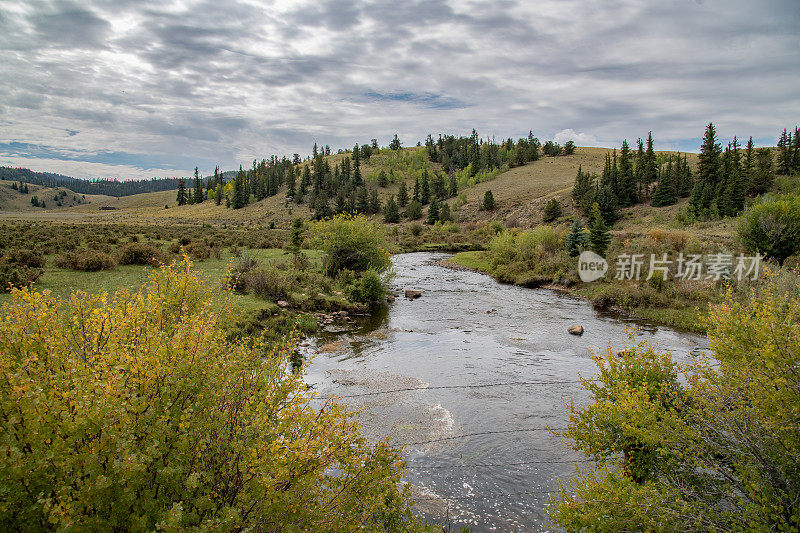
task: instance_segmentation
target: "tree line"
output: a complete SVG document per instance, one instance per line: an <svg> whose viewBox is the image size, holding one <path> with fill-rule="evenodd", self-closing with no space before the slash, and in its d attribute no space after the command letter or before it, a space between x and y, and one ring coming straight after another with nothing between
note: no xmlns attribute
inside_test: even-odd
<svg viewBox="0 0 800 533"><path fill-rule="evenodd" d="M119 197L149 192L155 192L173 190L177 188L180 178L154 178L143 180L130 180L124 181L105 179L88 180L47 172L36 172L26 168L7 167L3 166L0 169L0 179L24 182L50 188L67 188L78 194L95 194Z"/></svg>
<svg viewBox="0 0 800 533"><path fill-rule="evenodd" d="M685 154L656 154L653 148L652 131L644 142L640 137L634 152L624 140L618 153L615 148L606 158L602 174L585 173L579 166L572 192L572 198L585 216L589 216L596 204L605 224L612 226L617 217L617 209L644 203L657 207L673 205L681 198L689 198L690 209L697 218L710 219L726 216L736 216L744 210L745 199L766 192L773 183L776 171L773 159L773 150L767 147L756 148L751 136L744 148L736 136L723 151L713 123L709 123L705 130L696 171L692 171ZM778 146L778 174L788 174L800 170L800 138L796 127L794 135L784 130Z"/></svg>

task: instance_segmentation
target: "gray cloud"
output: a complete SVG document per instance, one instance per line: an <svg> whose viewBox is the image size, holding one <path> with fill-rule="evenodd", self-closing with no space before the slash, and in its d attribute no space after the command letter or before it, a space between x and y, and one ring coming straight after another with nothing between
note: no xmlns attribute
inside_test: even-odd
<svg viewBox="0 0 800 533"><path fill-rule="evenodd" d="M484 136L525 135L530 128L541 138L596 139L599 144L613 144L653 132L661 146L691 147L708 121L716 122L721 135L773 139L779 130L800 118L799 4L794 0L769 0L758 3L741 0L667 0L657 3L621 0L598 3L581 0L462 2L435 0L396 2L331 0L297 3L191 0L176 5L160 1L86 0L81 2L9 0L0 14L0 45L5 75L0 78L0 143L42 146L49 164L60 164L53 154L70 153L69 172L80 170L80 154L104 154L102 161L86 159L86 174L112 170L117 156L121 177L174 173L176 161L218 162L225 168L272 154L306 153L315 141L338 148L375 138L385 144L396 131L408 145L431 133L469 133L474 126ZM152 167L143 159L152 154Z"/></svg>

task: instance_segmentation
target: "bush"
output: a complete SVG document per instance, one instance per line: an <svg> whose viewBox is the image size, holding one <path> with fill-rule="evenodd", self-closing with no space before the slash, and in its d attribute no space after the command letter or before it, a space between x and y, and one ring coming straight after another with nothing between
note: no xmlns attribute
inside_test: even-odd
<svg viewBox="0 0 800 533"><path fill-rule="evenodd" d="M115 266L114 259L109 255L102 252L91 250L82 250L78 251L59 255L55 259L55 265L60 268L72 270L89 272L98 271L109 269Z"/></svg>
<svg viewBox="0 0 800 533"><path fill-rule="evenodd" d="M563 489L551 513L557 524L569 531L796 531L800 520L797 497L800 490L798 410L800 403L800 373L796 372L800 342L800 300L786 297L783 287L769 279L740 302L730 298L710 312L708 335L713 353L684 366L673 362L670 352L659 353L650 345L632 342L621 357L610 349L605 356L594 358L600 372L582 384L591 395L589 403L568 406L570 422L565 434L574 449L584 452L598 464L582 468Z"/></svg>
<svg viewBox="0 0 800 533"><path fill-rule="evenodd" d="M155 247L147 244L135 242L131 242L120 247L118 251L118 263L121 265L136 265L157 266L165 262L165 257L161 249Z"/></svg>
<svg viewBox="0 0 800 533"><path fill-rule="evenodd" d="M379 274L373 271L366 271L347 287L347 294L349 299L354 302L364 303L372 305L375 305L385 300L386 293Z"/></svg>
<svg viewBox="0 0 800 533"><path fill-rule="evenodd" d="M496 206L496 203L491 190L486 190L483 201L481 206L483 210L490 211L494 210Z"/></svg>
<svg viewBox="0 0 800 533"><path fill-rule="evenodd" d="M45 257L40 254L28 249L23 249L17 248L9 251L2 257L2 261L11 264L35 269L44 267L46 262Z"/></svg>
<svg viewBox="0 0 800 533"><path fill-rule="evenodd" d="M769 199L761 203L754 205L743 214L737 229L740 239L749 252L753 253L757 252L782 264L789 256L800 253L800 196L786 195L773 199Z"/></svg>
<svg viewBox="0 0 800 533"><path fill-rule="evenodd" d="M0 261L0 292L8 292L14 288L19 288L26 287L40 278L43 272L41 269L32 268L22 265L16 265Z"/></svg>
<svg viewBox="0 0 800 533"><path fill-rule="evenodd" d="M562 214L562 208L560 202L555 198L551 198L547 203L543 211L543 222L550 222L559 218Z"/></svg>
<svg viewBox="0 0 800 533"><path fill-rule="evenodd" d="M284 343L274 350L257 342L228 343L223 326L232 322L230 295L212 290L185 262L155 270L143 290L110 298L78 292L65 302L27 289L14 291L12 303L0 310L0 366L4 382L0 390L0 415L5 420L0 438L0 530L51 530L104 531L119 530L274 531L419 530L410 520L406 496L399 485L402 455L382 442L371 446L358 432L358 425L339 405L310 403L302 375L286 372L292 345Z"/></svg>
<svg viewBox="0 0 800 533"><path fill-rule="evenodd" d="M413 200L407 205L405 212L406 217L412 220L419 220L422 216L422 205L419 201Z"/></svg>
<svg viewBox="0 0 800 533"><path fill-rule="evenodd" d="M386 249L383 227L364 216L337 215L331 219L316 222L312 225L315 245L324 251L326 255L324 264L326 272L329 276L335 276L340 270L347 269L357 273L373 270L379 273L386 271L390 265L390 255Z"/></svg>

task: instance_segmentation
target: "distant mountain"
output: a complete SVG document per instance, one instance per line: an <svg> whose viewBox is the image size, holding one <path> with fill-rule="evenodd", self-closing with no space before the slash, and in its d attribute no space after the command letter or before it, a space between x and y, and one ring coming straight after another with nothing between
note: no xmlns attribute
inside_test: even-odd
<svg viewBox="0 0 800 533"><path fill-rule="evenodd" d="M44 172L37 172L24 168L0 167L0 179L39 185L46 187L64 187L80 194L96 194L119 197L142 193L153 192L178 189L179 178L154 178L147 180L133 180L123 181L103 179L93 180L81 179L54 173ZM187 178L187 183L191 182Z"/></svg>

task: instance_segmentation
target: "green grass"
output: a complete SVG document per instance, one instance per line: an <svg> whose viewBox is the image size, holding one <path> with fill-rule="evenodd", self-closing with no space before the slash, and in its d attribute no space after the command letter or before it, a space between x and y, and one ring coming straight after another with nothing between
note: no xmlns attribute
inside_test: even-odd
<svg viewBox="0 0 800 533"><path fill-rule="evenodd" d="M491 266L489 262L489 253L485 251L468 251L455 254L449 261L456 264L483 272L487 273L491 271Z"/></svg>
<svg viewBox="0 0 800 533"><path fill-rule="evenodd" d="M43 276L35 283L34 288L39 291L49 290L53 296L61 299L68 298L73 291L80 290L92 293L113 293L121 289L135 291L147 280L152 268L138 265L118 265L112 269L96 272L85 272L68 270L51 266L45 267ZM202 261L194 261L193 265L209 283L223 283L230 262L237 259L230 254L225 252L219 260L213 257ZM264 265L291 261L291 254L281 249L247 249L244 254L257 259ZM273 304L252 295L248 294L240 297L238 303L242 312L262 309ZM312 268L317 267L321 264L323 252L316 250L303 250L304 254L309 258ZM9 293L1 293L0 304L10 301L11 297ZM52 265L52 259L48 262Z"/></svg>

